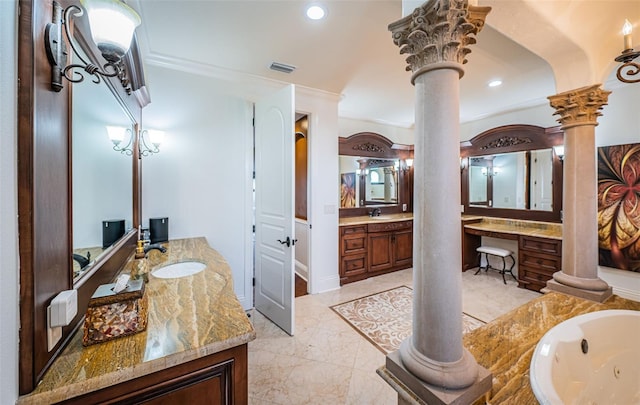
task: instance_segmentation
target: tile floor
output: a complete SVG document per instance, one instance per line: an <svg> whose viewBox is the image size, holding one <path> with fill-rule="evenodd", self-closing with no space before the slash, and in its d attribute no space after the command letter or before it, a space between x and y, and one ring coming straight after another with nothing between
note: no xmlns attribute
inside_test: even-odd
<svg viewBox="0 0 640 405"><path fill-rule="evenodd" d="M376 369L384 364L385 357L382 353L331 310L330 306L401 285L412 286L412 270L408 269L346 285L337 290L321 294L303 296L295 299L296 329L292 338L255 310L251 312L258 339L249 343L249 403L254 405L327 404L397 404L396 393L376 373ZM502 277L496 272L481 273L475 276L472 270L463 273L463 312L487 322L532 299L538 297L538 293L518 288L514 279L507 279L507 286L503 284Z"/></svg>

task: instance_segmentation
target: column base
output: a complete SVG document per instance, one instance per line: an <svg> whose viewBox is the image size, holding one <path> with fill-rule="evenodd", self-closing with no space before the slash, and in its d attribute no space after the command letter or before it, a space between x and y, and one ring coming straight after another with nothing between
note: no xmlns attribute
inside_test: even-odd
<svg viewBox="0 0 640 405"><path fill-rule="evenodd" d="M596 291L565 285L558 282L552 279L552 280L547 281L547 286L540 291L543 293L547 293L553 291L555 291L585 299L597 302L602 303L612 296L612 287L608 287L604 290Z"/></svg>
<svg viewBox="0 0 640 405"><path fill-rule="evenodd" d="M400 357L399 351L395 351L387 355L385 366L378 369L377 373L398 392L398 404L437 404L458 405L469 404L486 394L490 393L492 386L492 374L486 369L480 365L476 365L478 370L475 382L466 388L458 389L447 389L426 383L414 375L406 369Z"/></svg>

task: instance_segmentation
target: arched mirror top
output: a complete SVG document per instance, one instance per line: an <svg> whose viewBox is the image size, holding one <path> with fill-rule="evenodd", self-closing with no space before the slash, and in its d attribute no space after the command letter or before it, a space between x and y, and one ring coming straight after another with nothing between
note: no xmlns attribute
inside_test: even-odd
<svg viewBox="0 0 640 405"><path fill-rule="evenodd" d="M375 207L386 213L395 213L412 211L411 194L412 183L411 178L413 154L413 146L394 143L383 135L371 132L360 132L345 138L339 137L339 170L340 176L338 180L340 199L340 217L367 215Z"/></svg>
<svg viewBox="0 0 640 405"><path fill-rule="evenodd" d="M468 141L462 142L460 151L461 161L462 202L465 214L555 222L561 222L562 210L562 153L558 147L563 146L563 131L558 127L547 128L531 125L508 125L494 128L483 132Z"/></svg>

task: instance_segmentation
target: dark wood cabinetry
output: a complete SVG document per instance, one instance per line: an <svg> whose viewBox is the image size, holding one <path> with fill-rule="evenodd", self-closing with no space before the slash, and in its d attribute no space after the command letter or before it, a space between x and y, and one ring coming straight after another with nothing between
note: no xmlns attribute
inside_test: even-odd
<svg viewBox="0 0 640 405"><path fill-rule="evenodd" d="M413 229L413 220L403 221L373 223L340 227L340 253L341 257L340 270L341 284L352 282L388 272L412 267Z"/></svg>
<svg viewBox="0 0 640 405"><path fill-rule="evenodd" d="M562 258L562 241L558 240L527 236L521 236L519 239L519 255L518 282L520 287L539 292L542 288L546 287L546 282L551 279L554 273L561 270Z"/></svg>
<svg viewBox="0 0 640 405"><path fill-rule="evenodd" d="M341 256L340 270L341 284L343 279L364 274L367 272L367 225L358 225L356 226L345 226L340 228L340 258Z"/></svg>
<svg viewBox="0 0 640 405"><path fill-rule="evenodd" d="M157 405L172 404L243 404L248 402L247 375L247 344L237 347L154 373L64 401L59 404L86 404L90 403L109 404L137 404L141 403Z"/></svg>

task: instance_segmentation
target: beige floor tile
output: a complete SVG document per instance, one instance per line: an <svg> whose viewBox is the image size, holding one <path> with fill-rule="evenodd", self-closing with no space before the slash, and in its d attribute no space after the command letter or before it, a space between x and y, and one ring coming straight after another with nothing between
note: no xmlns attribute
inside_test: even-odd
<svg viewBox="0 0 640 405"><path fill-rule="evenodd" d="M352 404L357 405L376 404L396 404L397 394L376 373L376 369L385 363L385 355L335 313L330 306L403 285L412 286L412 270L408 269L346 285L337 290L321 294L309 295L296 299L295 336L288 335L255 310L251 318L257 333L257 339L249 344L249 403L257 405L323 404ZM534 298L539 297L537 293L517 288L517 283L512 279L507 278L507 286L503 283L501 275L496 272L474 274L475 269L462 273L463 295L463 312L487 322Z"/></svg>

